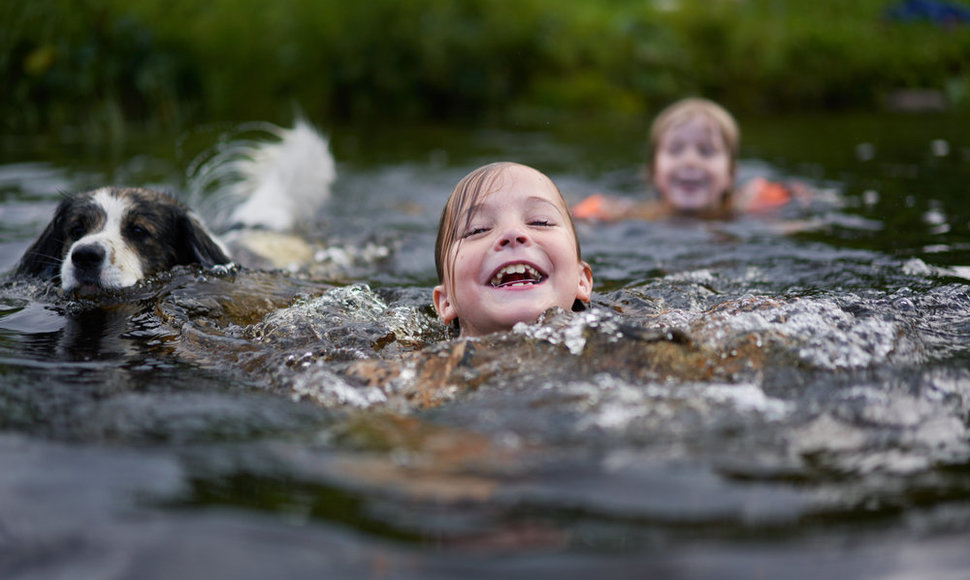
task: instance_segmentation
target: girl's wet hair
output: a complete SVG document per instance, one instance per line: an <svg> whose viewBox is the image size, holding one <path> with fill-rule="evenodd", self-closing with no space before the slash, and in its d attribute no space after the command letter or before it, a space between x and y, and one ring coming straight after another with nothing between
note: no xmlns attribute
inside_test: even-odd
<svg viewBox="0 0 970 580"><path fill-rule="evenodd" d="M439 283L446 284L445 275L445 261L455 245L461 243L462 233L467 230L477 207L483 199L501 187L501 179L505 171L513 167L522 167L533 168L514 162L503 161L488 164L471 171L458 182L452 191L441 213L435 245L435 264ZM577 250L577 260L582 260L580 245L572 215L559 189L550 181L553 187L559 195ZM571 309L577 311L585 310L586 306L583 302L577 299ZM448 264L449 270L453 270L453 264ZM455 323L460 323L456 318Z"/></svg>
<svg viewBox="0 0 970 580"><path fill-rule="evenodd" d="M655 161L662 137L670 129L693 118L701 117L711 122L723 139L729 151L730 163L730 176L733 181L735 176L737 160L739 153L740 133L737 122L727 110L718 104L707 99L693 97L680 100L668 106L656 117L651 127L649 138L648 166L651 176L655 173ZM729 191L725 201L731 196Z"/></svg>
<svg viewBox="0 0 970 580"><path fill-rule="evenodd" d="M514 167L529 167L518 163L503 161L489 164L475 169L460 180L453 189L441 213L435 245L435 264L439 283L444 283L445 260L454 245L460 242L462 233L466 230L474 216L474 211L483 199L501 187L500 179L507 169ZM573 220L561 192L553 183L553 187L559 195L563 205L564 213L569 224L577 250L577 259L582 261L580 245Z"/></svg>

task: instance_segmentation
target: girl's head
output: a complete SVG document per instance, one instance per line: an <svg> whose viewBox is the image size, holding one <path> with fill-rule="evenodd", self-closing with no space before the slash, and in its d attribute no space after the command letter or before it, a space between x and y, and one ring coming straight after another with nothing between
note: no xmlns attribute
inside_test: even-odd
<svg viewBox="0 0 970 580"><path fill-rule="evenodd" d="M573 308L589 300L592 284L591 268L581 259L580 249L571 215L561 194L549 178L537 170L516 163L500 162L478 168L461 179L452 192L442 212L435 247L436 268L440 284L433 289L433 302L439 317L446 324L458 323L463 338L511 329L516 322L531 322L550 307Z"/></svg>
<svg viewBox="0 0 970 580"><path fill-rule="evenodd" d="M729 203L734 181L739 144L739 130L736 122L729 112L714 102L698 98L689 98L677 102L662 111L654 121L650 134L649 170L652 181L663 197L675 210L694 211L723 210Z"/></svg>

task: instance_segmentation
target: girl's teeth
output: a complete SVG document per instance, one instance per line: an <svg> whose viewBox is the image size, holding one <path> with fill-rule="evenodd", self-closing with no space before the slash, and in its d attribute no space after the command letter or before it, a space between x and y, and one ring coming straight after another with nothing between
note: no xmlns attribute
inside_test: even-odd
<svg viewBox="0 0 970 580"><path fill-rule="evenodd" d="M541 274L534 268L525 264L511 264L504 267L497 272L490 282L492 286L500 286L505 276L513 274L527 274L533 280L526 280L518 281L511 285L527 284L539 282L541 279Z"/></svg>

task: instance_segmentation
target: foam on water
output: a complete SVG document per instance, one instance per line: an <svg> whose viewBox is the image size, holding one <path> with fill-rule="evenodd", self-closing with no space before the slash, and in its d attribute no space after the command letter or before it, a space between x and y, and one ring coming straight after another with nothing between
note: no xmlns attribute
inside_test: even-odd
<svg viewBox="0 0 970 580"><path fill-rule="evenodd" d="M325 407L336 408L343 406L348 406L362 409L382 404L387 402L387 397L382 389L375 387L352 385L319 361L314 361L306 364L304 369L292 375L288 384L291 398L295 401L308 400Z"/></svg>
<svg viewBox="0 0 970 580"><path fill-rule="evenodd" d="M715 350L730 350L737 343L752 336L760 344L768 345L794 356L800 361L811 366L831 370L869 367L874 364L892 362L891 358L908 330L896 321L884 316L859 317L845 311L835 298L808 298L789 300L764 297L748 297L713 311L696 312L674 311L664 313L658 318L664 324L688 329L698 341Z"/></svg>
<svg viewBox="0 0 970 580"><path fill-rule="evenodd" d="M582 353L586 343L586 333L593 331L611 341L620 340L623 335L620 329L620 322L617 316L602 309L589 309L575 315L559 317L556 324L545 324L545 317L541 318L539 322L534 324L518 323L513 327L512 332L524 336L553 344L563 344L574 356ZM545 315L554 315L561 311L552 310Z"/></svg>

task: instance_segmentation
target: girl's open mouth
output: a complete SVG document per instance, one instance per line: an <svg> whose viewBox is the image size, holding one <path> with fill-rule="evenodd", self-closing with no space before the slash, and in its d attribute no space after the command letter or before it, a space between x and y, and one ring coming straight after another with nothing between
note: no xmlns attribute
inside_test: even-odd
<svg viewBox="0 0 970 580"><path fill-rule="evenodd" d="M701 189L707 186L707 180L703 177L681 177L673 180L673 185L682 189L694 191Z"/></svg>
<svg viewBox="0 0 970 580"><path fill-rule="evenodd" d="M539 284L545 279L545 275L531 265L523 263L517 263L504 266L494 273L490 281L490 285L495 288Z"/></svg>

